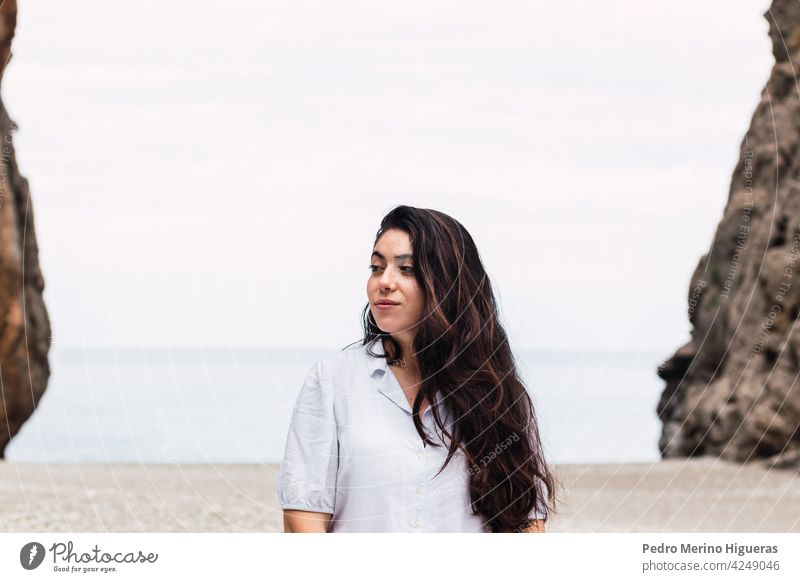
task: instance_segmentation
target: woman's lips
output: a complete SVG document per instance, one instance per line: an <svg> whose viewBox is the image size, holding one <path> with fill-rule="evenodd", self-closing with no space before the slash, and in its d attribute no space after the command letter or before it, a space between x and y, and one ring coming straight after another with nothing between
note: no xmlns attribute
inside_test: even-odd
<svg viewBox="0 0 800 582"><path fill-rule="evenodd" d="M400 305L395 304L379 303L377 304L376 305L377 309L382 310L387 310L391 308L397 307Z"/></svg>

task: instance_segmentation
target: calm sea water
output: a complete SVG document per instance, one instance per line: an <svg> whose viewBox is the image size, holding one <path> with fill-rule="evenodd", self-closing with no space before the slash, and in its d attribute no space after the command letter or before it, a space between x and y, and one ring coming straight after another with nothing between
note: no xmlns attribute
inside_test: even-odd
<svg viewBox="0 0 800 582"><path fill-rule="evenodd" d="M334 350L215 350L54 349L51 360L54 375L35 413L6 449L7 460L18 462L94 462L275 463L281 459L291 409L305 375L314 362ZM535 404L546 454L551 463L645 462L658 460L657 441L661 426L654 411L663 385L654 372L664 353L596 353L520 351L516 353Z"/></svg>

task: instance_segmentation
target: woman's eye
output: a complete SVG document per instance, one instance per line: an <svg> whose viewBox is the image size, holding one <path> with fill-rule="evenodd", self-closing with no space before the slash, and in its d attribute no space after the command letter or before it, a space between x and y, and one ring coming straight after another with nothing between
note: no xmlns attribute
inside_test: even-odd
<svg viewBox="0 0 800 582"><path fill-rule="evenodd" d="M409 266L402 266L404 267L400 267L400 270L405 273L413 273L413 267ZM374 273L375 272L379 269L382 269L382 267L375 265L370 264L368 267L369 270Z"/></svg>

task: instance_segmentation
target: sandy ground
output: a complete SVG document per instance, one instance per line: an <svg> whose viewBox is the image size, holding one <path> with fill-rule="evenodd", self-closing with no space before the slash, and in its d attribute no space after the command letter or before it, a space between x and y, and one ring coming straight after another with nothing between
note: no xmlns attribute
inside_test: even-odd
<svg viewBox="0 0 800 582"><path fill-rule="evenodd" d="M0 462L0 532L281 532L282 520L276 497L276 465L115 465L19 464ZM653 464L611 465L561 465L554 468L562 486L560 511L547 522L549 532L800 532L800 472L769 470L753 465L739 465L711 459L668 460Z"/></svg>

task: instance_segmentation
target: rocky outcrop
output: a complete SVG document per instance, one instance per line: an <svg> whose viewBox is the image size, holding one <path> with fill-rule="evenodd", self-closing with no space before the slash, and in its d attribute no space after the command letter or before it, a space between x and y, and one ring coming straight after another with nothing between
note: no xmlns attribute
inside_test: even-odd
<svg viewBox="0 0 800 582"><path fill-rule="evenodd" d="M659 446L663 457L716 456L739 462L758 460L774 467L800 467L800 242L800 14L800 4L795 0L775 0L766 15L776 61L741 146L740 157L733 174L729 198L709 252L701 258L689 285L689 318L693 327L690 340L659 368L659 374L667 383L657 409L663 425Z"/></svg>
<svg viewBox="0 0 800 582"><path fill-rule="evenodd" d="M44 284L38 261L38 249L35 237L31 204L27 180L20 175L16 163L13 142L15 127L1 101L0 104L0 239L0 458L7 444L33 412L36 405L46 388L49 376L48 353L50 342L50 326L42 295ZM16 1L4 0L0 5L0 78L11 55L11 45L16 23Z"/></svg>

